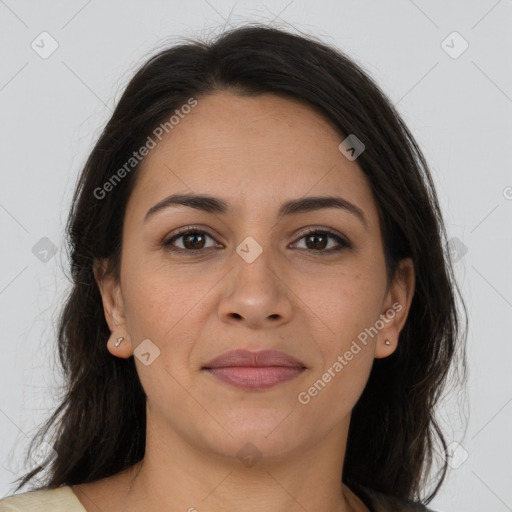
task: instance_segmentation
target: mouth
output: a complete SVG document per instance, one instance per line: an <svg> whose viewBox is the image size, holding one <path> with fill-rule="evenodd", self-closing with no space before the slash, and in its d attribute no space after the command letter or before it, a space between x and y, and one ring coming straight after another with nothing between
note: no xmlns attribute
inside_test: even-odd
<svg viewBox="0 0 512 512"><path fill-rule="evenodd" d="M253 352L246 350L234 350L223 354L208 363L202 368L216 379L235 387L247 390L259 390L266 389L291 380L302 374L307 368L298 360L282 352L271 350L266 350L258 352Z"/></svg>

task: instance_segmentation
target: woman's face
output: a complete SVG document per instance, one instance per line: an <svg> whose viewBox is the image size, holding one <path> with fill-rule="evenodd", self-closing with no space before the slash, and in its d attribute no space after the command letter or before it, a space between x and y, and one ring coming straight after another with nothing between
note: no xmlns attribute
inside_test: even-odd
<svg viewBox="0 0 512 512"><path fill-rule="evenodd" d="M406 267L388 286L377 208L368 182L356 161L349 160L338 148L343 138L319 113L298 102L268 94L246 98L224 92L197 99L197 103L145 158L125 213L120 279L105 278L100 282L106 316L114 336L127 336L119 347L108 345L113 356L128 357L134 353L138 373L148 401L148 425L159 439L178 439L212 454L233 456L248 450L264 456L299 453L329 439L329 443L339 443L347 431L351 411L365 387L375 357L386 357L394 351L409 307L413 289L412 266ZM204 366L215 357L235 349L281 351L301 362L305 370L232 368L216 371L231 378L240 377L246 388L222 380ZM224 211L211 200L205 208L172 204L147 214L151 208L172 194L206 195L224 203ZM312 198L341 198L349 207L322 206L320 202L299 203ZM177 231L190 225L196 234L178 236ZM294 377L270 386L269 379L285 375ZM299 202L297 207L280 211L288 202ZM263 380L251 379L257 371Z"/></svg>

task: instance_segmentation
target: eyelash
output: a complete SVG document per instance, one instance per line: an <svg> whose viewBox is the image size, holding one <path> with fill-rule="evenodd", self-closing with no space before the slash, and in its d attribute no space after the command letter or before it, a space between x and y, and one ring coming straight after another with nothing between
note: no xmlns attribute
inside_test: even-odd
<svg viewBox="0 0 512 512"><path fill-rule="evenodd" d="M339 252L346 248L351 248L352 246L347 240L329 229L323 228L315 228L302 233L298 240L301 240L306 237L317 234L323 235L333 239L340 245L336 248L316 250L312 249L303 249L315 253L319 256L323 256ZM162 247L167 250L176 253L184 253L199 254L208 249L213 249L213 247L209 247L200 249L188 249L176 248L172 246L172 242L189 234L204 234L214 239L212 235L203 229L190 226L189 227L183 228L171 237L162 241Z"/></svg>

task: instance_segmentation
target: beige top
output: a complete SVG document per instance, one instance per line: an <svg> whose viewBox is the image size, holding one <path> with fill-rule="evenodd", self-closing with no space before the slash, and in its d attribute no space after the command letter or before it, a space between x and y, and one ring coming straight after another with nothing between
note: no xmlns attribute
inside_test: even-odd
<svg viewBox="0 0 512 512"><path fill-rule="evenodd" d="M46 489L31 491L10 496L0 501L0 512L86 512L86 510L78 499L70 486L64 486L54 489ZM364 496L359 495L370 509L371 512L409 512L418 511L435 512L421 505L405 505L392 498L376 492L365 489Z"/></svg>
<svg viewBox="0 0 512 512"><path fill-rule="evenodd" d="M87 512L72 490L71 486L63 486L55 489L46 489L31 491L10 496L0 501L0 512L82 512Z"/></svg>

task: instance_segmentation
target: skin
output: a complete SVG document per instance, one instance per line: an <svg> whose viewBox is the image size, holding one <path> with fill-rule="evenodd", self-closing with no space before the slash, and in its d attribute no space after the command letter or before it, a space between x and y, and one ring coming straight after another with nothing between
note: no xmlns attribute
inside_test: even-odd
<svg viewBox="0 0 512 512"><path fill-rule="evenodd" d="M175 126L145 159L125 213L120 282L101 274L101 261L95 269L106 318L112 332L107 348L114 357L129 358L142 340L150 339L161 353L148 367L135 357L138 373L148 398L146 453L142 462L115 476L73 488L86 510L205 511L362 511L369 510L341 480L351 412L366 384L374 360L394 353L414 292L413 261L405 259L391 282L387 282L382 238L376 204L369 183L356 161L350 161L337 149L343 138L324 116L300 102L268 94L250 98L221 92L198 99L198 105ZM307 368L299 377L265 390L245 391L221 382L200 368L215 356L235 348L273 348L297 357ZM380 330L326 386L306 404L298 403L298 394L309 389L366 328L370 327L396 303L403 307ZM339 195L360 208L367 219L367 229L353 213L332 207L279 219L275 216L283 201L311 196ZM227 214L209 213L184 206L167 208L144 221L147 210L168 195L176 193L204 193L224 199L233 211ZM198 223L207 233L201 255L172 253L160 245L179 228ZM323 257L300 231L307 226L332 229L349 240L353 246ZM247 236L252 236L264 251L250 264L235 250ZM250 441L262 457L251 467L242 464L236 453ZM182 238L174 240L176 248L195 247ZM118 348L112 344L118 336L126 336ZM338 246L336 240L330 239L327 249Z"/></svg>

